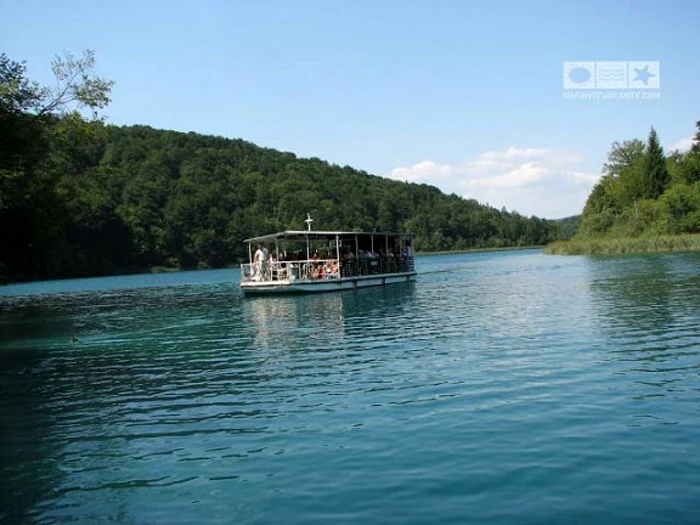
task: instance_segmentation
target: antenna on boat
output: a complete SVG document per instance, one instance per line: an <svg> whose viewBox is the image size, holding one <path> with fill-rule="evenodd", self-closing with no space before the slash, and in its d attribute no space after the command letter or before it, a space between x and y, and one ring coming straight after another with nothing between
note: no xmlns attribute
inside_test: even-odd
<svg viewBox="0 0 700 525"><path fill-rule="evenodd" d="M313 221L313 219L311 219L310 213L307 212L307 219L304 221L307 225L307 231L310 232L311 230L311 224Z"/></svg>

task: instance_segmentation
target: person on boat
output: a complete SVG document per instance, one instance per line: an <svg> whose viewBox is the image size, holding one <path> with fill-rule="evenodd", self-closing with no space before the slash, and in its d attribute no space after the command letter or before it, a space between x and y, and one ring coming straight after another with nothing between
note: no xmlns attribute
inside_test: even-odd
<svg viewBox="0 0 700 525"><path fill-rule="evenodd" d="M314 280L321 278L321 269L320 265L312 264L310 270L310 277L313 281Z"/></svg>
<svg viewBox="0 0 700 525"><path fill-rule="evenodd" d="M322 279L325 277L323 263L317 249L311 257L311 279Z"/></svg>
<svg viewBox="0 0 700 525"><path fill-rule="evenodd" d="M270 253L268 260L268 264L270 273L270 276L272 280L276 280L277 276L277 272L279 267L277 262L273 253Z"/></svg>
<svg viewBox="0 0 700 525"><path fill-rule="evenodd" d="M262 245L258 245L258 247L254 255L253 264L253 278L257 280L264 280L267 269L267 255Z"/></svg>
<svg viewBox="0 0 700 525"><path fill-rule="evenodd" d="M338 261L334 260L328 260L325 265L324 270L324 275L326 279L333 278L339 278L339 272Z"/></svg>

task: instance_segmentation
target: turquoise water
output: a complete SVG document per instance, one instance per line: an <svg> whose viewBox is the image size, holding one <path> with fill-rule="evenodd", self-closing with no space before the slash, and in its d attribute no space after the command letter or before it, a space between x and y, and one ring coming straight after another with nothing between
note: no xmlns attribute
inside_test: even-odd
<svg viewBox="0 0 700 525"><path fill-rule="evenodd" d="M700 505L700 253L602 258L544 256L540 251L519 252L418 257L416 283L314 296L243 298L237 287L238 271L230 270L62 281L0 287L0 523L481 523L698 523Z"/></svg>

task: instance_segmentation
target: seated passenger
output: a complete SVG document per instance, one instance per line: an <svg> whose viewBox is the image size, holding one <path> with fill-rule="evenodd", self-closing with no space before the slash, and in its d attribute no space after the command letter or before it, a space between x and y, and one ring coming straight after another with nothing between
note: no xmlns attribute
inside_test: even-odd
<svg viewBox="0 0 700 525"><path fill-rule="evenodd" d="M338 261L334 260L329 262L327 270L327 277L330 278L338 278L340 277L339 270L339 265Z"/></svg>

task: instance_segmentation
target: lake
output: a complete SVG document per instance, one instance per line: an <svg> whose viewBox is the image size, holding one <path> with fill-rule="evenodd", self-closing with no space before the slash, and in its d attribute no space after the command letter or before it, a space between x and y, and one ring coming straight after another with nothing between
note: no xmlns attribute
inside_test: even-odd
<svg viewBox="0 0 700 525"><path fill-rule="evenodd" d="M0 523L240 524L393 523L597 523L697 523L700 510L700 253L595 258L550 256L531 249L527 251L417 257L417 282L361 290L308 296L244 298L238 289L238 269L46 282L0 287Z"/></svg>

